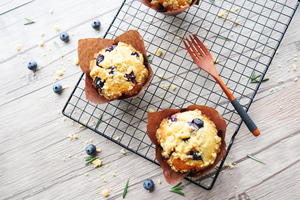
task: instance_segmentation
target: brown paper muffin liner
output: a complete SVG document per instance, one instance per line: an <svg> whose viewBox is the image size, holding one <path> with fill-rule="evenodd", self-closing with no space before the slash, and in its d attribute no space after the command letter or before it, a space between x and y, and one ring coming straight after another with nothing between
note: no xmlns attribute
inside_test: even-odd
<svg viewBox="0 0 300 200"><path fill-rule="evenodd" d="M164 11L158 10L160 9L156 6L152 5L151 4L148 0L140 0L143 4L157 11L158 12L159 12L166 15L176 15L181 13L188 9L194 5L198 5L200 0L194 0L191 4L190 6L174 10L171 10L167 11L169 10Z"/></svg>
<svg viewBox="0 0 300 200"><path fill-rule="evenodd" d="M184 177L188 176L195 177L202 176L206 174L210 171L215 168L219 161L225 156L226 152L225 134L226 132L226 123L225 121L216 110L212 108L207 106L197 105L191 105L186 108L180 109L168 109L161 111L148 113L147 135L151 139L152 143L156 145L156 158L160 165L163 170L163 174L166 180L170 184L175 184L181 181ZM162 148L158 142L156 136L156 132L159 127L162 120L172 115L177 113L192 110L196 110L194 109L198 109L212 121L214 122L218 131L218 136L221 137L221 141L220 152L218 153L214 163L206 168L200 171L185 173L176 172L173 170L171 168L167 162L167 159L162 156Z"/></svg>
<svg viewBox="0 0 300 200"><path fill-rule="evenodd" d="M92 102L98 104L103 104L117 99L115 99L109 100L99 94L96 89L93 85L93 79L89 76L90 70L89 66L92 59L93 59L95 54L99 52L99 51L119 42L123 42L131 45L137 50L143 54L145 61L145 65L148 70L149 74L148 78L141 89L140 89L138 93L132 96L123 96L118 99L133 98L138 97L148 86L153 76L153 72L151 67L148 62L145 48L144 43L141 36L138 31L130 30L113 39L91 38L83 39L79 40L78 45L78 52L79 64L81 69L85 74L85 94L87 99Z"/></svg>

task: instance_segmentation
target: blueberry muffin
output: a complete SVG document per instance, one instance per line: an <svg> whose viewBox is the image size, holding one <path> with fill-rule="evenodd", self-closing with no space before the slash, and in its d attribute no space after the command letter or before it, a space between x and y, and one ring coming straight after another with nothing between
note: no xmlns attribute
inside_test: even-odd
<svg viewBox="0 0 300 200"><path fill-rule="evenodd" d="M166 11L177 10L181 8L185 8L190 6L192 4L193 0L149 0L149 1L151 5L156 7L160 11Z"/></svg>
<svg viewBox="0 0 300 200"><path fill-rule="evenodd" d="M93 80L93 84L97 90L99 94L109 100L117 99L123 97L128 97L132 96L136 94L140 91L144 84L147 80L149 75L149 71L144 64L145 60L144 59L143 54L138 51L130 45L122 42L112 45L107 48L102 50L96 54L94 58L90 63L90 76Z"/></svg>
<svg viewBox="0 0 300 200"><path fill-rule="evenodd" d="M156 137L158 142L162 148L162 156L167 159L167 162L174 171L183 173L190 172L196 172L204 169L210 166L215 162L217 155L220 151L221 143L221 139L218 135L218 131L213 121L212 121L199 110L192 110L174 114L169 117L162 120L159 127L156 132Z"/></svg>

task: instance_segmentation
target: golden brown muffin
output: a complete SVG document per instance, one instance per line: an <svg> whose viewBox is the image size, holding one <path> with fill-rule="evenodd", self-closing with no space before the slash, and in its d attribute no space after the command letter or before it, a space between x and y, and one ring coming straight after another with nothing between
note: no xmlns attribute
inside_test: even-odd
<svg viewBox="0 0 300 200"><path fill-rule="evenodd" d="M119 98L123 96L128 97L132 96L138 93L141 89L148 78L149 73L148 70L144 64L144 59L143 55L130 45L122 42L119 43L102 50L96 54L94 58L90 63L90 75L93 80L93 84L97 89L99 94L110 100Z"/></svg>
<svg viewBox="0 0 300 200"><path fill-rule="evenodd" d="M182 173L202 170L213 164L220 150L221 139L218 135L218 132L215 124L199 110L195 110L182 112L174 114L168 118L162 120L158 129L157 128L156 136L159 143L163 150L162 156L168 159L167 162L173 170Z"/></svg>
<svg viewBox="0 0 300 200"><path fill-rule="evenodd" d="M149 0L151 5L157 7L159 10L164 11L176 10L182 8L189 7L193 1L191 0Z"/></svg>

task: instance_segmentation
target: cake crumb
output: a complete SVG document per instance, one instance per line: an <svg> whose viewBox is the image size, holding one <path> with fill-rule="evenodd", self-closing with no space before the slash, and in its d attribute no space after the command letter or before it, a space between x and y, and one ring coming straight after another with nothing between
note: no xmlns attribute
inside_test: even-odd
<svg viewBox="0 0 300 200"><path fill-rule="evenodd" d="M236 166L232 163L225 162L224 167L228 167L230 169L234 169Z"/></svg>
<svg viewBox="0 0 300 200"><path fill-rule="evenodd" d="M233 8L232 7L231 12L237 12L241 9L237 7Z"/></svg>
<svg viewBox="0 0 300 200"><path fill-rule="evenodd" d="M62 29L57 25L55 27L54 25L54 30L58 32Z"/></svg>
<svg viewBox="0 0 300 200"><path fill-rule="evenodd" d="M148 111L149 113L154 112L156 111L152 108L149 108Z"/></svg>
<svg viewBox="0 0 300 200"><path fill-rule="evenodd" d="M294 80L294 82L297 82L298 81L298 77L295 77Z"/></svg>
<svg viewBox="0 0 300 200"><path fill-rule="evenodd" d="M127 153L125 149L122 148L120 151L122 154L126 154Z"/></svg>
<svg viewBox="0 0 300 200"><path fill-rule="evenodd" d="M97 153L101 153L102 151L102 149L98 148L96 150Z"/></svg>
<svg viewBox="0 0 300 200"><path fill-rule="evenodd" d="M118 141L120 140L120 136L115 136L114 139Z"/></svg>
<svg viewBox="0 0 300 200"><path fill-rule="evenodd" d="M44 37L45 35L45 33L41 33L40 36L40 37Z"/></svg>
<svg viewBox="0 0 300 200"><path fill-rule="evenodd" d="M107 183L107 181L105 177L103 177L102 180L104 183Z"/></svg>
<svg viewBox="0 0 300 200"><path fill-rule="evenodd" d="M51 8L49 11L49 14L53 14L54 12Z"/></svg>
<svg viewBox="0 0 300 200"><path fill-rule="evenodd" d="M164 78L164 75L163 74L159 74L158 77L162 79Z"/></svg>
<svg viewBox="0 0 300 200"><path fill-rule="evenodd" d="M44 41L40 41L38 44L39 47L44 47L45 44Z"/></svg>
<svg viewBox="0 0 300 200"><path fill-rule="evenodd" d="M178 88L177 87L176 85L172 85L171 89L174 91Z"/></svg>
<svg viewBox="0 0 300 200"><path fill-rule="evenodd" d="M94 165L94 168L97 168L102 166L102 160L101 160L97 158L97 160L96 158L93 162L92 160L92 164Z"/></svg>
<svg viewBox="0 0 300 200"><path fill-rule="evenodd" d="M175 37L177 40L181 40L181 38L177 36Z"/></svg>
<svg viewBox="0 0 300 200"><path fill-rule="evenodd" d="M102 194L104 197L108 197L110 194L110 190L108 189L104 189L103 191L102 189Z"/></svg>
<svg viewBox="0 0 300 200"><path fill-rule="evenodd" d="M115 177L118 175L116 173L112 173L112 176Z"/></svg>
<svg viewBox="0 0 300 200"><path fill-rule="evenodd" d="M163 89L167 90L169 87L169 85L167 84L163 84L162 87Z"/></svg>
<svg viewBox="0 0 300 200"><path fill-rule="evenodd" d="M73 64L77 66L79 65L79 59L77 58L75 58Z"/></svg>
<svg viewBox="0 0 300 200"><path fill-rule="evenodd" d="M62 70L58 70L56 74L59 76L63 76L64 75L64 71Z"/></svg>
<svg viewBox="0 0 300 200"><path fill-rule="evenodd" d="M162 184L162 182L159 178L157 181L158 184Z"/></svg>
<svg viewBox="0 0 300 200"><path fill-rule="evenodd" d="M236 20L234 23L235 26L237 26L241 24L240 20Z"/></svg>
<svg viewBox="0 0 300 200"><path fill-rule="evenodd" d="M296 64L292 64L291 69L294 71L298 70L296 69L298 68Z"/></svg>
<svg viewBox="0 0 300 200"><path fill-rule="evenodd" d="M279 54L279 50L277 50L275 54L278 55Z"/></svg>
<svg viewBox="0 0 300 200"><path fill-rule="evenodd" d="M67 89L71 86L68 85L66 85L62 87L64 88L62 89Z"/></svg>
<svg viewBox="0 0 300 200"><path fill-rule="evenodd" d="M85 128L85 126L84 125L80 125L79 128Z"/></svg>
<svg viewBox="0 0 300 200"><path fill-rule="evenodd" d="M19 51L17 52L21 51L21 46L19 45L16 46L16 51Z"/></svg>
<svg viewBox="0 0 300 200"><path fill-rule="evenodd" d="M156 51L156 55L160 57L163 53L164 52L160 49L159 49Z"/></svg>
<svg viewBox="0 0 300 200"><path fill-rule="evenodd" d="M218 64L219 62L217 58L213 57L213 62L214 64Z"/></svg>
<svg viewBox="0 0 300 200"><path fill-rule="evenodd" d="M88 176L89 176L89 173L86 173L83 175Z"/></svg>
<svg viewBox="0 0 300 200"><path fill-rule="evenodd" d="M74 140L75 140L79 139L79 135L77 134L69 134L68 137L71 141Z"/></svg>
<svg viewBox="0 0 300 200"><path fill-rule="evenodd" d="M235 189L239 188L237 187L239 186L234 186Z"/></svg>
<svg viewBox="0 0 300 200"><path fill-rule="evenodd" d="M226 19L228 15L228 11L226 10L224 10L218 13L218 17L221 18Z"/></svg>

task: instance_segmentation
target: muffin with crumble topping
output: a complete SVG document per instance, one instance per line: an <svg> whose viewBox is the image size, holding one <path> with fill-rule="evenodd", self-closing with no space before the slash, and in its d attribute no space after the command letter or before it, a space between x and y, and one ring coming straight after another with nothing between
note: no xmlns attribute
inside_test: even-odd
<svg viewBox="0 0 300 200"><path fill-rule="evenodd" d="M93 84L97 89L99 94L103 96L109 100L116 99L122 97L129 97L134 95L140 91L147 79L149 74L148 70L144 64L144 58L142 54L129 44L121 42L109 46L109 47L98 52L90 63L90 76L93 80Z"/></svg>
<svg viewBox="0 0 300 200"><path fill-rule="evenodd" d="M179 112L167 118L163 119L156 133L157 139L163 149L162 156L167 159L167 162L174 171L185 173L191 171L199 171L214 163L216 157L220 150L221 139L218 135L217 129L214 123L199 110L193 110L191 111Z"/></svg>
<svg viewBox="0 0 300 200"><path fill-rule="evenodd" d="M199 4L199 0L141 0L143 4L156 10L159 12L169 15L175 15L180 13L184 11L190 7L195 4Z"/></svg>
<svg viewBox="0 0 300 200"><path fill-rule="evenodd" d="M195 105L191 105L186 108L178 109L168 109L157 112L148 113L147 134L156 148L156 157L163 171L163 173L168 183L173 184L177 183L187 176L201 176L206 174L216 166L221 159L225 156L226 152L225 136L226 128L226 122L215 109L207 106Z"/></svg>

